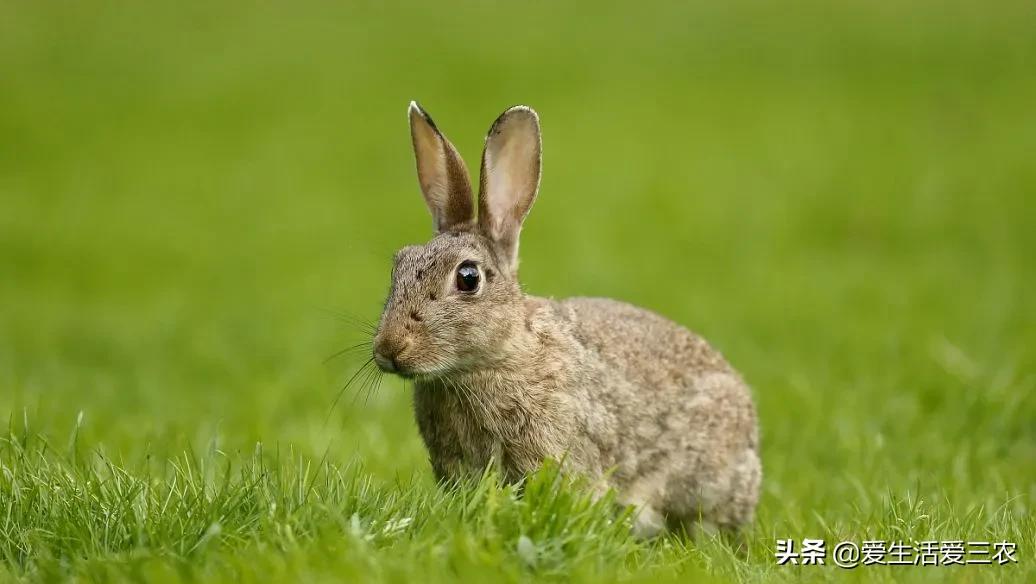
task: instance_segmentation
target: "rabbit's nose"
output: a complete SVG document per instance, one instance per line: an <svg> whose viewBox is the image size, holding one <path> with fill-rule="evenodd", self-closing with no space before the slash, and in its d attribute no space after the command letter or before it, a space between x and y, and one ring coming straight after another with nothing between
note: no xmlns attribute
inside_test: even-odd
<svg viewBox="0 0 1036 584"><path fill-rule="evenodd" d="M397 358L410 344L409 340L401 335L395 335L390 334L380 336L375 340L374 351L374 359L377 365L383 370L387 372L398 372L400 369Z"/></svg>

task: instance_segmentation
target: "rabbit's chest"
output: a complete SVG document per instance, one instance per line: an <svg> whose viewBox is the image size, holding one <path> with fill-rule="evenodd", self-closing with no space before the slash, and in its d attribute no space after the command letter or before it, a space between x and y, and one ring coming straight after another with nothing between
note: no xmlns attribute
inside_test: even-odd
<svg viewBox="0 0 1036 584"><path fill-rule="evenodd" d="M543 459L552 455L544 445L522 422L522 416L497 409L491 404L468 400L463 396L430 388L418 388L415 394L415 412L420 432L428 450L432 464L439 478L455 478L480 474L492 463L509 480L517 480L537 466Z"/></svg>

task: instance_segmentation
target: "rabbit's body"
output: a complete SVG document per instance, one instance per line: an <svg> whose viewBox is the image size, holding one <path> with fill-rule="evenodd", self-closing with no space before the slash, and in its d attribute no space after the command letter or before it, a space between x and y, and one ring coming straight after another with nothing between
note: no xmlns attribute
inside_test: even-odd
<svg viewBox="0 0 1036 584"><path fill-rule="evenodd" d="M549 458L563 461L565 470L587 475L600 492L613 487L622 502L638 506L637 529L644 535L658 532L666 523L685 526L698 521L733 531L752 520L761 478L755 410L747 386L716 350L686 329L647 310L609 299L575 298L558 301L524 295L517 279L518 234L538 190L540 163L539 124L534 111L523 107L509 109L492 125L483 155L477 221L474 217L471 188L462 159L421 109L411 104L410 122L422 192L435 220L436 236L425 245L405 247L396 255L391 288L374 342L374 358L381 369L415 379L415 416L439 479L455 479L479 473L491 462L498 464L505 478L516 482Z"/></svg>
<svg viewBox="0 0 1036 584"><path fill-rule="evenodd" d="M752 519L760 482L755 413L747 387L721 356L701 338L652 312L609 299L575 298L559 301L526 297L524 323L513 333L520 349L492 369L458 373L435 381L416 382L415 405L419 427L438 478L447 480L478 473L495 460L508 480L518 480L548 458L565 461L565 468L599 480L601 488L613 487L623 502L640 506L640 532L656 531L665 516L671 524L690 524L699 519L732 530Z"/></svg>

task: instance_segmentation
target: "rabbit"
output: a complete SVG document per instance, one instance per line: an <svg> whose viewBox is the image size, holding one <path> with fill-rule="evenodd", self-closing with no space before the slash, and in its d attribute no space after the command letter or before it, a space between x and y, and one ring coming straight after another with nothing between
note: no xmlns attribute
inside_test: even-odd
<svg viewBox="0 0 1036 584"><path fill-rule="evenodd" d="M519 233L538 192L541 173L541 138L538 114L527 106L510 107L494 121L485 140L476 215L471 183L461 155L417 102L411 102L408 114L420 188L433 219L434 236L428 243L401 248L395 255L390 290L372 343L374 361L381 370L412 380L415 417L437 479L447 482L481 474L489 463L497 465L505 481L518 482L548 459L561 461L563 472L585 475L597 494L613 489L619 503L634 506L633 532L645 538L670 529L703 529L737 534L753 520L762 475L756 414L749 387L716 350L687 329L645 309L612 299L580 297L558 300L525 295L517 277Z"/></svg>

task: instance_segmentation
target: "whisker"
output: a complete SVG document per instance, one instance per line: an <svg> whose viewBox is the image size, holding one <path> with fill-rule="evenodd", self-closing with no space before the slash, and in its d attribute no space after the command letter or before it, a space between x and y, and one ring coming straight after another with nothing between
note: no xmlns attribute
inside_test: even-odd
<svg viewBox="0 0 1036 584"><path fill-rule="evenodd" d="M372 333L376 332L377 324L375 321L363 318L357 316L343 311L326 308L320 308L320 310L331 315L341 321L352 326L357 327L364 331Z"/></svg>
<svg viewBox="0 0 1036 584"><path fill-rule="evenodd" d="M372 344L373 340L367 340L345 348L336 352L324 359L323 363L326 364L336 358L353 352L357 352L361 349L373 348Z"/></svg>
<svg viewBox="0 0 1036 584"><path fill-rule="evenodd" d="M369 385L370 385L375 377L380 373L380 369L376 367L370 369L365 373L355 391L350 402L350 406L355 405L356 401L361 393L367 394ZM366 405L366 397L364 402Z"/></svg>
<svg viewBox="0 0 1036 584"><path fill-rule="evenodd" d="M365 406L372 395L376 396L377 392L381 385L384 376L380 370L381 369L376 369L375 374L366 394L364 400Z"/></svg>
<svg viewBox="0 0 1036 584"><path fill-rule="evenodd" d="M360 375L370 368L374 363L373 357L370 357L357 369L340 390L330 407L325 424L330 420L331 415L346 391ZM377 369L376 364L373 368Z"/></svg>

